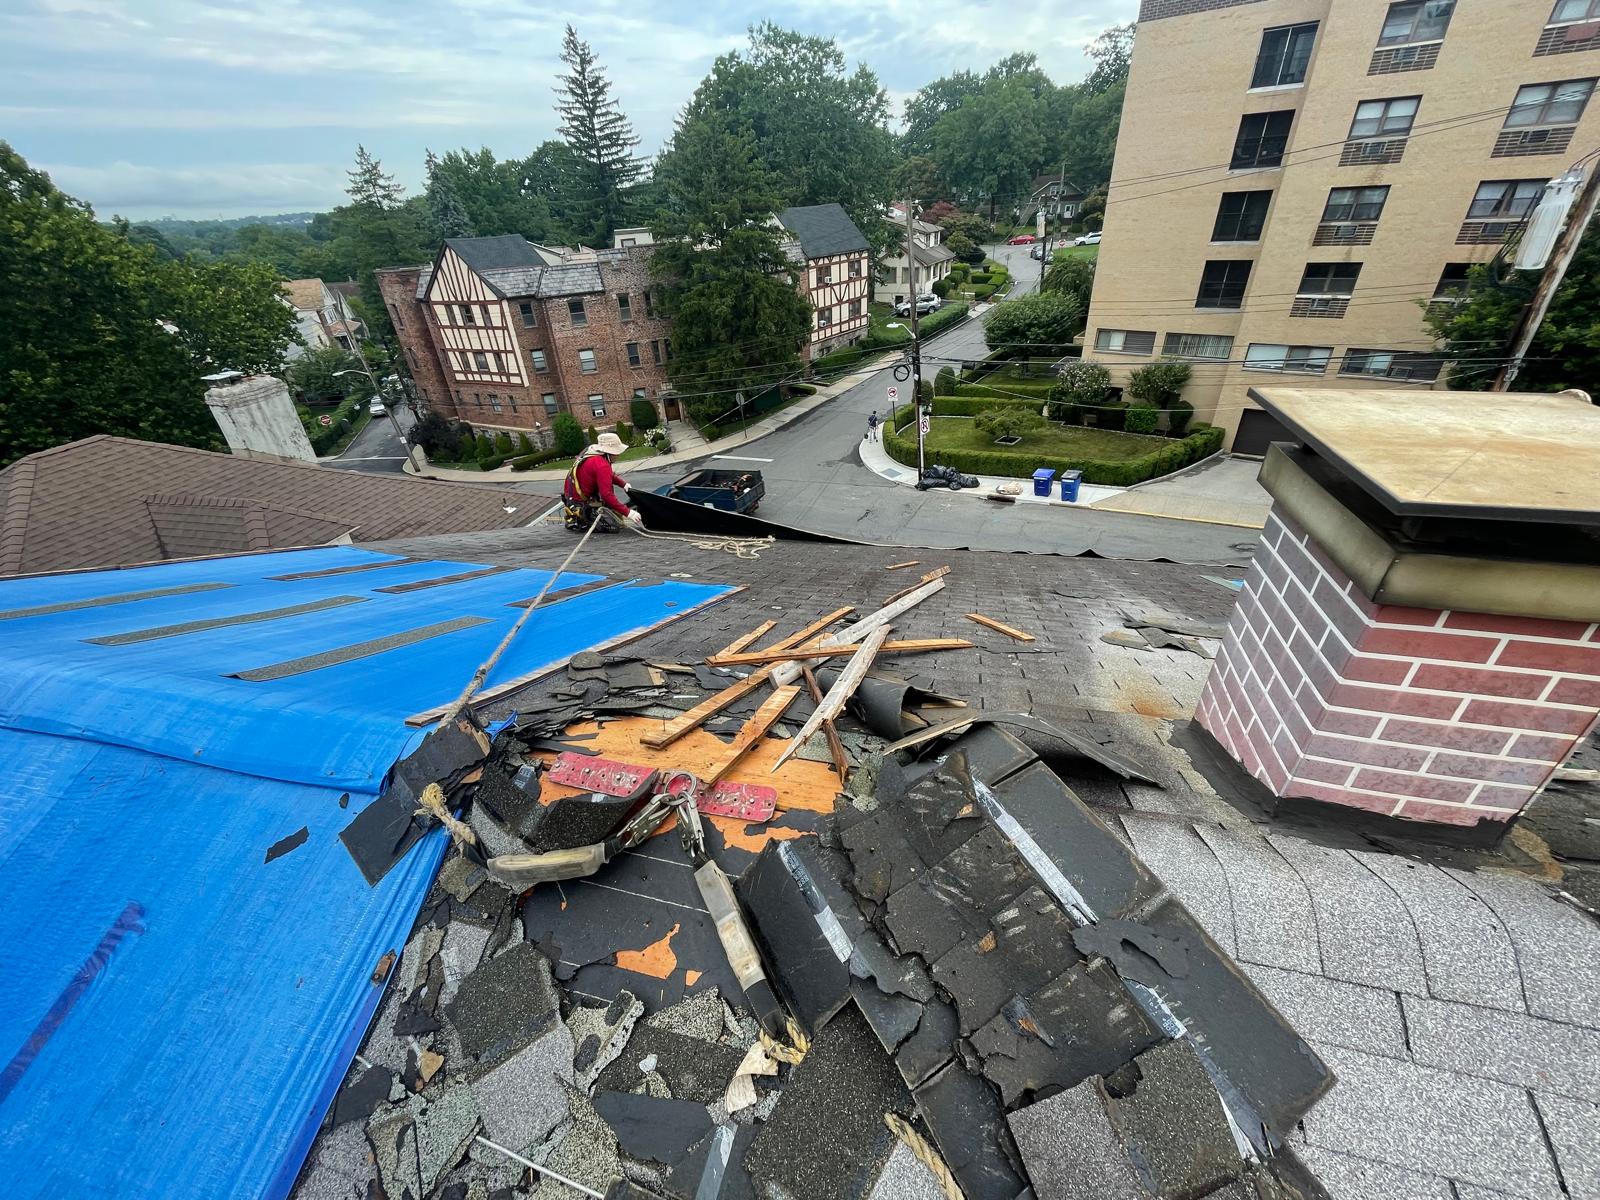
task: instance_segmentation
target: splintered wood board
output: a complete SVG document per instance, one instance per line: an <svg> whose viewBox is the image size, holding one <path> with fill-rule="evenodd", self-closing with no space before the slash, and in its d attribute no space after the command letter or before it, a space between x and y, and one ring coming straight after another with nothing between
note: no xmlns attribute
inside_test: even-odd
<svg viewBox="0 0 1600 1200"><path fill-rule="evenodd" d="M789 743L786 738L761 737L723 778L777 788L777 815L766 826L730 818L701 816L719 829L728 844L757 854L767 842L801 836L800 830L782 827L782 815L789 808L824 813L832 811L840 783L831 764L792 758L774 773L771 769ZM702 729L694 729L666 747L655 750L641 742L643 734L659 731L667 722L651 718L632 717L604 723L582 722L568 727L566 734L594 738L577 744L608 759L660 768L664 771L687 770L705 779L728 757L730 743ZM540 800L547 804L559 797L585 794L583 790L556 784L543 777ZM554 752L536 751L532 756L554 762ZM675 830L674 821L669 819L660 832Z"/></svg>

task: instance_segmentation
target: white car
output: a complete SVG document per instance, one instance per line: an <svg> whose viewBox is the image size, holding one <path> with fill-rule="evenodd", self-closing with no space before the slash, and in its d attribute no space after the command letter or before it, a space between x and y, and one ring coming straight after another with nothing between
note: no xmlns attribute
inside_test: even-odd
<svg viewBox="0 0 1600 1200"><path fill-rule="evenodd" d="M927 315L940 307L942 302L938 296L932 293L923 293L916 296L916 308L919 316ZM903 317L910 316L911 310L909 302L902 299L894 306L894 315Z"/></svg>
<svg viewBox="0 0 1600 1200"><path fill-rule="evenodd" d="M386 415L387 410L382 399L378 397L373 397L369 403L369 414L374 417Z"/></svg>
<svg viewBox="0 0 1600 1200"><path fill-rule="evenodd" d="M1076 237L1074 240L1074 246L1098 246L1101 242L1102 234L1099 230Z"/></svg>

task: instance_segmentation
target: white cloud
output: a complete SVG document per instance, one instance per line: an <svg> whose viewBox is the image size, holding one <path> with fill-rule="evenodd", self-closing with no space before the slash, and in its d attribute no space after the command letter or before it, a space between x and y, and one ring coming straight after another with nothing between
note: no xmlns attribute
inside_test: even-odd
<svg viewBox="0 0 1600 1200"><path fill-rule="evenodd" d="M242 167L163 168L118 161L102 166L38 164L64 192L91 199L102 219L117 214L144 217L163 215L179 208L189 216L233 216L284 211L322 210L342 202L346 178L342 168L319 163L260 164Z"/></svg>

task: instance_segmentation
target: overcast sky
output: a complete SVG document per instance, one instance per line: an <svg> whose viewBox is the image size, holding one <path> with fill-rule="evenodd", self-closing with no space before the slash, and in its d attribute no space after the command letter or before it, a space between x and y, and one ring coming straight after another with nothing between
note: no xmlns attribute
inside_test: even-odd
<svg viewBox="0 0 1600 1200"><path fill-rule="evenodd" d="M231 216L327 208L341 202L345 170L362 142L411 189L420 185L424 150L486 145L501 157L521 156L555 133L551 91L565 22L595 47L648 153L660 148L674 118L717 55L743 45L747 26L766 18L807 33L835 36L849 57L875 69L898 114L905 97L929 80L963 67L980 70L1007 53L1030 50L1058 83L1080 79L1090 64L1081 49L1104 27L1132 19L1138 0L1071 0L1064 4L979 0L684 0L659 6L613 0L231 0L4 0L0 14L0 134L66 191L91 202L102 217Z"/></svg>

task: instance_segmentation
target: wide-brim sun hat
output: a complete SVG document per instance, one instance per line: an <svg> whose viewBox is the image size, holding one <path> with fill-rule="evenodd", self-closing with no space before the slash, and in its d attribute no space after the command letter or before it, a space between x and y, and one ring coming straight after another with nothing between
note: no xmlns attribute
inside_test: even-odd
<svg viewBox="0 0 1600 1200"><path fill-rule="evenodd" d="M628 449L627 444L622 441L620 437L613 432L606 432L599 435L595 444L596 448L605 454L620 454Z"/></svg>

